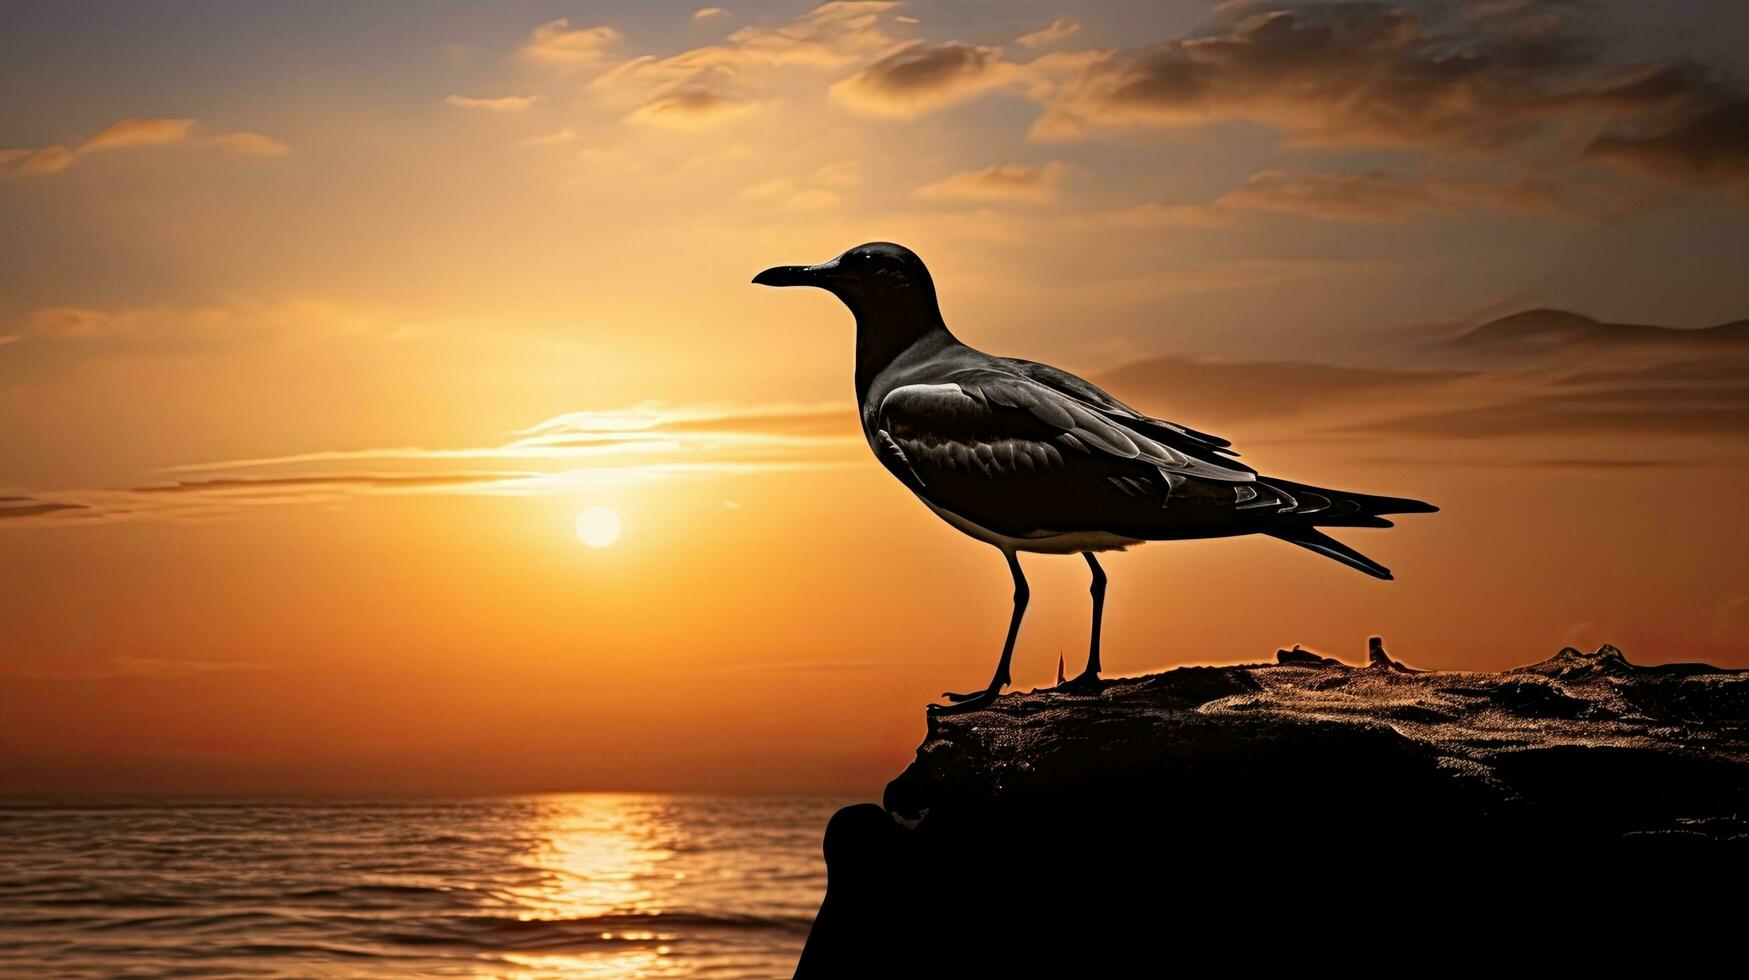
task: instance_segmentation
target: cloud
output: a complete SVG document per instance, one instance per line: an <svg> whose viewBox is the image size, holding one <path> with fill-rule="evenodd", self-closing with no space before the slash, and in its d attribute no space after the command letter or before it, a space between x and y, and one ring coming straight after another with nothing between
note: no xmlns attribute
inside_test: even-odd
<svg viewBox="0 0 1749 980"><path fill-rule="evenodd" d="M588 90L603 100L628 108L627 122L695 127L741 116L781 92L772 75L776 68L791 66L820 70L838 70L891 49L897 42L882 26L883 17L899 4L872 1L868 3L827 3L779 27L749 26L736 30L721 42L666 55L642 54L607 65L589 84Z"/></svg>
<svg viewBox="0 0 1749 980"><path fill-rule="evenodd" d="M1235 212L1209 204L1148 202L1138 205L1106 210L1090 217L1094 223L1117 227L1140 228L1174 227L1200 229L1210 229L1230 226L1238 219Z"/></svg>
<svg viewBox="0 0 1749 980"><path fill-rule="evenodd" d="M449 95L443 101L448 105L459 108L483 110L495 113L515 113L524 111L533 105L538 97L534 95L524 96L510 96L477 98L458 95Z"/></svg>
<svg viewBox="0 0 1749 980"><path fill-rule="evenodd" d="M239 131L206 138L203 142L205 146L235 155L254 157L280 157L288 154L291 148L286 143L258 133L243 131Z"/></svg>
<svg viewBox="0 0 1749 980"><path fill-rule="evenodd" d="M1203 33L1100 55L1076 76L1042 94L1046 109L1030 133L1035 140L1074 140L1128 127L1195 127L1234 119L1261 124L1290 135L1299 146L1404 147L1447 156L1493 155L1514 151L1566 164L1583 159L1609 163L1625 171L1693 185L1741 184L1749 171L1749 103L1697 63L1682 61L1610 62L1601 48L1567 28L1564 11L1550 4L1475 5L1436 3L1415 8L1371 2L1272 5L1242 0L1217 7L1214 26Z"/></svg>
<svg viewBox="0 0 1749 980"><path fill-rule="evenodd" d="M1029 79L1027 74L1014 64L1003 60L1001 48L969 45L956 42L937 44L918 42L881 58L863 70L831 86L830 94L845 105L866 114L895 118L910 118L967 101L989 92Z"/></svg>
<svg viewBox="0 0 1749 980"><path fill-rule="evenodd" d="M1603 133L1586 148L1586 156L1634 172L1674 182L1706 186L1730 186L1749 198L1749 99L1738 98L1693 114L1656 132L1637 135Z"/></svg>
<svg viewBox="0 0 1749 980"><path fill-rule="evenodd" d="M450 488L478 486L506 480L517 480L538 474L527 472L480 472L475 473L401 474L321 474L283 477L236 477L179 481L133 488L131 492L141 494L175 494L236 492L249 493L271 493L288 490L298 491L314 488L345 488L399 490L441 487Z"/></svg>
<svg viewBox="0 0 1749 980"><path fill-rule="evenodd" d="M137 679L172 680L220 674L268 671L280 669L274 665L260 662L189 660L118 655L110 658L106 662L90 666L9 666L0 671L0 676L23 680L66 681L96 681L118 679Z"/></svg>
<svg viewBox="0 0 1749 980"><path fill-rule="evenodd" d="M1474 378L1472 373L1442 370L1334 366L1304 362L1273 362L1221 361L1183 357L1158 357L1132 362L1101 375L1099 381L1120 397L1149 402L1174 402L1183 411L1225 422L1280 418L1318 412L1337 398L1351 406L1395 402L1405 396L1431 396L1452 384Z"/></svg>
<svg viewBox="0 0 1749 980"><path fill-rule="evenodd" d="M515 437L498 445L433 449L408 447L316 452L265 458L227 460L174 467L166 472L234 471L312 464L452 461L460 458L533 461L592 459L615 456L672 456L680 463L695 455L746 462L791 454L815 454L825 445L860 442L853 412L840 406L796 404L744 405L716 404L677 406L655 401L615 409L579 411L553 417L511 434ZM366 481L380 481L380 474L360 474ZM499 474L505 478L519 478L527 474ZM333 470L318 475L331 481ZM480 474L462 474L470 480Z"/></svg>
<svg viewBox="0 0 1749 980"><path fill-rule="evenodd" d="M820 188L812 188L800 191L790 197L785 203L786 209L800 211L819 211L834 208L841 202L841 197L832 191Z"/></svg>
<svg viewBox="0 0 1749 980"><path fill-rule="evenodd" d="M1321 445L1334 453L1364 451L1368 460L1446 465L1530 466L1604 472L1674 466L1749 466L1743 443L1749 429L1749 320L1703 330L1603 323L1577 314L1539 310L1498 319L1430 349L1384 350L1386 356L1418 359L1429 366L1339 366L1297 362L1214 361L1182 357L1153 357L1132 362L1094 378L1117 397L1191 426L1235 438L1239 446L1291 441L1296 446ZM1487 361L1477 364L1472 338L1484 339ZM1476 458L1473 443L1488 439L1487 460ZM1525 334L1524 344L1511 343L1511 334Z"/></svg>
<svg viewBox="0 0 1749 980"><path fill-rule="evenodd" d="M1053 161L1037 167L1014 164L996 165L977 170L957 173L917 188L913 195L923 200L954 201L1048 203L1055 200L1067 168L1060 162Z"/></svg>
<svg viewBox="0 0 1749 980"><path fill-rule="evenodd" d="M234 155L258 157L284 156L291 150L285 143L258 133L242 131L209 135L193 140L190 136L198 131L194 119L161 117L133 117L117 121L72 149L59 145L36 148L0 149L0 177L18 178L37 177L63 172L85 155L120 150L190 144Z"/></svg>
<svg viewBox="0 0 1749 980"><path fill-rule="evenodd" d="M703 21L724 18L732 16L729 10L718 7L705 7L695 11L692 16L693 21Z"/></svg>
<svg viewBox="0 0 1749 980"><path fill-rule="evenodd" d="M63 146L55 145L36 149L0 149L0 176L15 177L30 177L57 173L72 165L75 159L75 153Z"/></svg>
<svg viewBox="0 0 1749 980"><path fill-rule="evenodd" d="M741 200L758 203L776 202L786 210L807 211L823 210L837 206L842 200L842 192L860 187L862 183L860 164L853 159L826 163L802 181L786 176L769 178L744 188L738 196Z"/></svg>
<svg viewBox="0 0 1749 980"><path fill-rule="evenodd" d="M57 514L64 515L88 509L82 505L25 497L0 497L0 521L39 517Z"/></svg>
<svg viewBox="0 0 1749 980"><path fill-rule="evenodd" d="M85 153L141 146L158 146L181 142L188 136L195 123L194 119L153 117L149 118L127 118L114 123L80 145L77 152Z"/></svg>
<svg viewBox="0 0 1749 980"><path fill-rule="evenodd" d="M1387 420L1353 425L1351 431L1392 433L1467 440L1525 436L1596 437L1616 439L1626 436L1709 436L1737 440L1749 437L1749 391L1742 388L1698 389L1688 385L1662 386L1642 384L1589 390L1559 390L1505 398L1498 403L1459 408L1436 408ZM1649 371L1644 381L1655 382L1655 373Z"/></svg>
<svg viewBox="0 0 1749 980"><path fill-rule="evenodd" d="M646 125L670 128L700 128L725 122L744 116L758 107L756 103L701 89L675 91L659 96L644 104L627 116L627 120Z"/></svg>
<svg viewBox="0 0 1749 980"><path fill-rule="evenodd" d="M365 311L344 309L320 302L296 301L275 303L245 303L191 307L92 307L64 306L36 308L14 318L8 327L20 348L82 349L91 353L124 349L164 350L230 346L278 336L325 334L333 335L384 334L400 325Z"/></svg>
<svg viewBox="0 0 1749 980"><path fill-rule="evenodd" d="M811 182L820 186L843 189L859 187L863 182L859 161L851 159L830 162L819 167L810 177Z"/></svg>
<svg viewBox="0 0 1749 980"><path fill-rule="evenodd" d="M1153 202L1103 211L1087 219L1116 227L1172 227L1204 229L1231 227L1253 213L1279 214L1332 222L1393 223L1458 217L1482 211L1550 217L1587 224L1617 220L1645 206L1654 197L1644 189L1621 181L1529 174L1493 179L1398 174L1380 171L1334 172L1301 172L1270 170L1255 173L1242 185L1205 203Z"/></svg>
<svg viewBox="0 0 1749 980"><path fill-rule="evenodd" d="M1255 173L1245 186L1223 194L1213 204L1218 208L1290 214L1331 221L1366 222L1399 222L1426 216L1448 216L1474 210L1489 210L1584 220L1606 220L1619 217L1637 207L1644 197L1616 186L1532 176L1502 181L1407 176L1375 171L1347 173L1296 173L1278 170Z"/></svg>
<svg viewBox="0 0 1749 980"><path fill-rule="evenodd" d="M864 444L853 411L845 406L795 403L674 405L647 402L616 409L579 411L549 418L491 445L428 448L412 446L313 451L273 457L216 460L164 468L165 480L122 488L61 489L0 498L0 528L73 526L75 518L117 521L214 519L246 509L341 500L355 497L423 494L542 495L573 493L582 487L635 484L652 480L818 470L847 465ZM461 460L516 468L456 469Z"/></svg>
<svg viewBox="0 0 1749 980"><path fill-rule="evenodd" d="M1380 356L1424 358L1429 365L1361 366L1152 357L1133 361L1092 379L1136 407L1255 446L1285 441L1378 460L1413 463L1440 458L1438 444L1489 440L1489 465L1522 465L1602 472L1659 466L1749 466L1742 448L1749 422L1749 322L1699 330L1611 324L1557 311L1528 311L1483 325L1431 348L1382 352ZM547 495L658 480L806 471L862 463L866 451L852 410L835 403L702 404L648 403L556 415L484 445L323 449L270 457L210 460L165 468L163 480L116 489L25 490L0 499L0 528L79 526L94 520L208 520L255 508L406 494ZM1323 269L1222 262L1168 282L1150 276L1145 287L1155 292L1222 288ZM1453 445L1443 461L1468 460L1475 450ZM768 198L786 202L797 188L791 183Z"/></svg>
<svg viewBox="0 0 1749 980"><path fill-rule="evenodd" d="M824 4L781 28L772 29L749 27L736 31L727 38L734 57L766 65L807 65L820 68L840 68L892 45L895 40L880 27L881 16L902 5L895 2L834 2Z"/></svg>
<svg viewBox="0 0 1749 980"><path fill-rule="evenodd" d="M517 145L532 147L541 147L556 146L570 143L578 139L578 134L573 130L567 127L556 131L519 140Z"/></svg>
<svg viewBox="0 0 1749 980"><path fill-rule="evenodd" d="M1081 22L1072 17L1060 17L1044 28L1017 38L1016 42L1027 48L1039 49L1052 46L1079 34L1082 28Z"/></svg>
<svg viewBox="0 0 1749 980"><path fill-rule="evenodd" d="M1617 383L1638 379L1648 365L1657 365L1665 380L1697 383L1736 380L1738 371L1749 366L1749 319L1702 328L1682 329L1652 325L1604 322L1570 311L1536 308L1493 319L1447 340L1442 352L1493 367L1567 367L1574 382Z"/></svg>
<svg viewBox="0 0 1749 980"><path fill-rule="evenodd" d="M560 18L542 24L534 29L519 53L530 62L562 70L571 70L599 64L607 59L609 50L623 40L623 34L609 25L572 29L568 19Z"/></svg>

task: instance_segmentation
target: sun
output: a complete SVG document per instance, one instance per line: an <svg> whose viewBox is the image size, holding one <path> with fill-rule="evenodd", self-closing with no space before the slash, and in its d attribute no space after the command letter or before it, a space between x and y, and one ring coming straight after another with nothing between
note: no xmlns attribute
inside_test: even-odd
<svg viewBox="0 0 1749 980"><path fill-rule="evenodd" d="M619 515L611 508L599 504L587 508L579 514L574 525L578 538L587 546L598 549L610 546L617 541L621 533L621 521Z"/></svg>

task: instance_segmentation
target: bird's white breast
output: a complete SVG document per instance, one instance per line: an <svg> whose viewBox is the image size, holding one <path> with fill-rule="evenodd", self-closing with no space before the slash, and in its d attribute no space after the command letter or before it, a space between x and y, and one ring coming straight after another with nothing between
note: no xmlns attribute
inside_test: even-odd
<svg viewBox="0 0 1749 980"><path fill-rule="evenodd" d="M1054 532L1040 531L1033 535L1017 537L1002 534L984 527L958 514L940 507L924 499L924 503L943 520L970 536L994 545L1007 552L1019 551L1048 554L1070 554L1099 551L1122 550L1132 545L1145 543L1141 540L1101 531Z"/></svg>

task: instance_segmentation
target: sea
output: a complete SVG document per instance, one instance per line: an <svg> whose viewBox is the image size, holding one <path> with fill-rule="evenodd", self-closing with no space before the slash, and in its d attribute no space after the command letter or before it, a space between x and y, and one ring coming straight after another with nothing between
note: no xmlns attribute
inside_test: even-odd
<svg viewBox="0 0 1749 980"><path fill-rule="evenodd" d="M644 794L570 794L474 799L403 801L234 800L78 803L0 802L0 977L163 977L292 978L482 977L531 978L790 977L826 886L821 833L842 799Z"/></svg>

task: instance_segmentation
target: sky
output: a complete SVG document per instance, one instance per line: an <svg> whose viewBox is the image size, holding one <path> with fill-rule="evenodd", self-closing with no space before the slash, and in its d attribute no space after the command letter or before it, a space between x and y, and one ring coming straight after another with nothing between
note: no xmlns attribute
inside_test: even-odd
<svg viewBox="0 0 1749 980"><path fill-rule="evenodd" d="M1412 666L1494 670L1609 641L1635 661L1749 664L1749 525L1737 513L1749 464L1749 297L1749 94L1739 5L1458 0L1418 3L1027 3L298 3L6 3L0 20L0 389L0 794L461 794L588 789L876 793L912 757L931 697L984 684L1001 647L1012 587L998 553L941 523L873 461L854 418L850 316L827 293L751 286L763 267L821 261L864 241L900 241L929 263L954 334L979 349L1058 364L1148 412L1226 437L1265 475L1434 501L1442 512L1338 535L1396 571L1383 583L1268 538L1159 543L1107 557L1106 672L1259 661L1294 643L1357 662L1371 633ZM1084 659L1090 610L1083 562L1024 557L1033 595L1015 658L1017 687L1043 686ZM609 548L585 547L573 524L591 506L614 510L623 532Z"/></svg>

